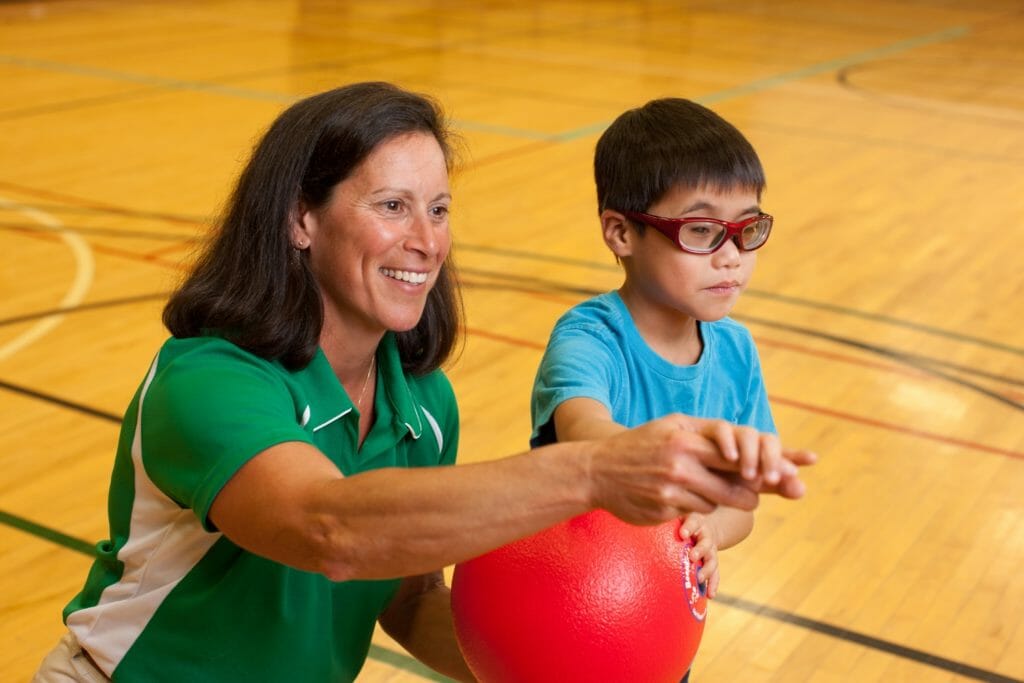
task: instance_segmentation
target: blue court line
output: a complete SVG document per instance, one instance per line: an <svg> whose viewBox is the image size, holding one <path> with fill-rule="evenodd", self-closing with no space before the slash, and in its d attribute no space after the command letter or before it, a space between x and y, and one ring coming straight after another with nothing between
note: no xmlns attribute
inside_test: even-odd
<svg viewBox="0 0 1024 683"><path fill-rule="evenodd" d="M0 64L136 84L171 90L203 92L238 98L290 104L300 98L288 94L224 85L202 81L174 79L60 62L0 54ZM708 105L725 100L749 95L790 82L893 55L924 46L959 38L969 33L968 26L956 26L937 32L907 39L852 55L823 62L694 98L697 102ZM558 142L566 142L602 132L611 123L607 120L560 133L552 133L465 120L453 120L454 126L467 130L496 134L514 138Z"/></svg>

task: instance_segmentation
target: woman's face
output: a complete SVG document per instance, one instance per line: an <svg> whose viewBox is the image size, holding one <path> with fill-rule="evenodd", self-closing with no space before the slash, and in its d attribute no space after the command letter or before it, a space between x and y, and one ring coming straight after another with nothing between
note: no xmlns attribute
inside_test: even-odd
<svg viewBox="0 0 1024 683"><path fill-rule="evenodd" d="M292 240L295 245L308 244L310 264L321 291L325 307L324 335L362 333L378 336L389 330L402 331L415 327L422 315L428 293L434 284L450 248L448 217L451 198L445 157L436 139L430 133L414 132L393 137L378 146L350 176L336 185L329 200L319 209L302 211L292 229Z"/></svg>

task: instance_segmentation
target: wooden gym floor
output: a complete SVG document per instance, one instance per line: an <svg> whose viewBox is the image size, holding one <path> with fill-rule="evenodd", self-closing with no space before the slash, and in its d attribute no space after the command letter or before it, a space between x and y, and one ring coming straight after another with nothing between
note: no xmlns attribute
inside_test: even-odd
<svg viewBox="0 0 1024 683"><path fill-rule="evenodd" d="M694 675L695 681L1021 681L1024 677L1024 264L1024 10L1017 0L771 1L501 2L292 2L70 0L0 3L0 643L0 681L25 681L62 631L60 611L85 578L91 544L106 535L105 496L119 418L163 337L160 307L199 243L256 137L282 108L299 97L349 82L386 79L439 98L469 144L465 166L456 179L454 225L468 311L467 346L451 373L464 415L462 461L473 462L525 449L531 379L553 321L575 301L618 286L620 273L599 239L590 166L595 138L619 112L659 96L687 96L714 108L749 134L770 176L763 207L777 216L776 230L734 315L755 333L783 441L819 450L823 461L805 476L811 491L801 503L764 500L751 539L723 555L722 597L713 604ZM434 680L384 637L377 637L361 682Z"/></svg>

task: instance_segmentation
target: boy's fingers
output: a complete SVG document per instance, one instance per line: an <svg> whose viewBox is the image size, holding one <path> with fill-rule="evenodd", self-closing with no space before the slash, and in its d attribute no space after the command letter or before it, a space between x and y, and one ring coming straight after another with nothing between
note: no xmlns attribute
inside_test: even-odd
<svg viewBox="0 0 1024 683"><path fill-rule="evenodd" d="M704 465L711 468L731 471L739 468L735 465L739 455L734 433L734 426L723 420L715 420L700 418L674 413L664 419L675 425L680 429L693 435L689 443L693 454L699 456Z"/></svg>
<svg viewBox="0 0 1024 683"><path fill-rule="evenodd" d="M787 471L783 466L782 449L779 439L773 434L761 434L761 455L762 471L766 482L770 484L776 484ZM791 475L796 473L795 465L787 463L788 467L792 469Z"/></svg>
<svg viewBox="0 0 1024 683"><path fill-rule="evenodd" d="M687 518L685 523L680 527L679 535L682 540L687 540L695 536L699 528L699 521L694 519L695 515L691 514Z"/></svg>
<svg viewBox="0 0 1024 683"><path fill-rule="evenodd" d="M745 479L750 480L757 476L760 462L760 433L750 427L736 427L735 433L740 453L740 474Z"/></svg>
<svg viewBox="0 0 1024 683"><path fill-rule="evenodd" d="M707 589L707 594L710 599L716 597L720 580L720 574L716 571L710 578Z"/></svg>
<svg viewBox="0 0 1024 683"><path fill-rule="evenodd" d="M802 497L806 491L806 487L802 481L794 477L789 477L780 482L780 488L779 493L787 498L796 499Z"/></svg>
<svg viewBox="0 0 1024 683"><path fill-rule="evenodd" d="M758 489L760 493L773 493L788 499L797 499L802 497L806 492L806 488L801 480L794 476L792 477L784 477L781 481L776 484L772 485L766 482Z"/></svg>
<svg viewBox="0 0 1024 683"><path fill-rule="evenodd" d="M782 454L787 461L799 466L804 466L814 464L818 459L817 453L808 450L800 449L783 449Z"/></svg>
<svg viewBox="0 0 1024 683"><path fill-rule="evenodd" d="M738 445L736 440L735 433L730 424L724 421L716 421L712 426L712 439L718 447L723 455L728 461L735 462L739 459L740 453Z"/></svg>
<svg viewBox="0 0 1024 683"><path fill-rule="evenodd" d="M681 511L694 511L704 513L712 511L716 504L747 510L756 509L758 502L758 494L729 475L720 471L714 471L705 461L724 462L714 444L699 436L694 436L695 441L689 442L683 450L689 453L687 457L678 459L675 477L680 489L680 500L687 495L696 495L713 504L708 506L688 507L681 501L675 505Z"/></svg>

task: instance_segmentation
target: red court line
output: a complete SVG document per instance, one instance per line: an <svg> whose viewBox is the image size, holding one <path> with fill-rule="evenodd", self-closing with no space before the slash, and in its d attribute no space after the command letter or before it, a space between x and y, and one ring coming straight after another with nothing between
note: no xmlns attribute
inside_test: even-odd
<svg viewBox="0 0 1024 683"><path fill-rule="evenodd" d="M846 420L912 435L938 442L1006 456L1016 459L1024 459L1024 453L1007 450L905 427L891 423L841 412L826 408L803 403L789 399L774 397L772 400L782 404ZM862 360L829 352L817 351L794 344L768 341L767 343L786 347L811 355L819 355L846 362L898 372L909 372L894 367ZM543 351L546 345L539 343L484 331L474 328L467 328L466 333L525 348ZM135 253L97 245L91 245L95 251L137 260L141 260L170 268L181 269L183 264L167 262ZM25 235L46 239L56 239L51 235L25 230ZM0 187L5 186L17 187L0 181Z"/></svg>
<svg viewBox="0 0 1024 683"><path fill-rule="evenodd" d="M466 163L457 169L458 173L467 172L494 163L507 160L555 145L557 141L549 140L543 140L516 147L514 147L504 150L476 159L471 159Z"/></svg>
<svg viewBox="0 0 1024 683"><path fill-rule="evenodd" d="M144 254L148 258L156 258L170 253L193 248L195 242L191 239L184 239L180 241L172 243L170 245L148 251Z"/></svg>
<svg viewBox="0 0 1024 683"><path fill-rule="evenodd" d="M545 345L539 343L489 332L474 328L467 327L465 330L466 334L474 335L515 346L541 351L545 350Z"/></svg>
<svg viewBox="0 0 1024 683"><path fill-rule="evenodd" d="M836 361L908 376L923 380L934 381L942 381L934 375L917 369L904 367L898 365L871 361L844 354L810 348L802 345L765 338L760 335L755 335L758 346L772 346L782 348L806 355L821 357ZM1010 389L1002 389L996 393L1015 401L1024 398L1024 392L1020 392Z"/></svg>
<svg viewBox="0 0 1024 683"><path fill-rule="evenodd" d="M785 342L756 335L757 346L763 346L780 348L808 355L820 357L836 361L909 376L922 379L933 379L932 375L915 369L903 367L895 364L872 361L841 353L816 349L790 342Z"/></svg>
<svg viewBox="0 0 1024 683"><path fill-rule="evenodd" d="M505 281L486 281L476 280L459 273L459 280L461 285L468 288L473 286L484 287L504 287L512 291L518 292L533 298L541 299L560 304L564 310L579 303L582 299L578 297L574 298L565 295L533 290L524 287L516 288L515 285ZM458 249L457 243L454 249Z"/></svg>
<svg viewBox="0 0 1024 683"><path fill-rule="evenodd" d="M91 244L90 247L93 251L106 254L134 260L139 260L150 263L177 270L181 270L185 268L184 264L178 262L166 261L156 256L152 256L148 254L130 251L102 245Z"/></svg>
<svg viewBox="0 0 1024 683"><path fill-rule="evenodd" d="M782 348L807 355L816 356L850 364L926 379L932 376L920 371L895 365L871 361L841 353L814 349L798 344L766 338L761 335L754 335L758 345L771 346ZM538 292L525 292L532 297L565 304L569 306L577 304L580 300L561 295Z"/></svg>
<svg viewBox="0 0 1024 683"><path fill-rule="evenodd" d="M30 187L4 181L0 181L0 188L11 190L89 209L95 209L125 216L132 216L135 212L122 206L92 201L75 196L38 188ZM153 213L145 214L147 218L173 223L194 226L200 224L191 219L165 214Z"/></svg>
<svg viewBox="0 0 1024 683"><path fill-rule="evenodd" d="M173 269L180 270L184 267L181 263L167 261L135 252L102 245L98 245L90 242L89 247L93 252L120 257L135 261L141 261ZM13 231L18 232L27 237L44 241L58 242L60 238L54 233L29 230L14 229ZM74 232L70 227L67 231Z"/></svg>
<svg viewBox="0 0 1024 683"><path fill-rule="evenodd" d="M1015 459L1024 460L1024 452L1010 450L937 434L884 421L843 412L786 398L770 395L769 400L773 403L788 405L796 408L882 429L910 435L937 442L1000 455Z"/></svg>
<svg viewBox="0 0 1024 683"><path fill-rule="evenodd" d="M903 426L898 424L861 416L778 396L770 396L769 400L773 403L784 405L835 418L941 443L1004 456L1024 461L1024 452L1015 451L996 447ZM530 341L467 327L466 333L523 348L544 351L545 345Z"/></svg>
<svg viewBox="0 0 1024 683"><path fill-rule="evenodd" d="M904 375L924 380L939 381L934 375L912 368L864 359L836 352L814 349L803 345L766 338L759 334L754 336L759 346L773 346L812 356L816 356L850 364ZM575 299L561 295L530 291L525 293L529 296L550 301L562 302L570 306L579 303L580 299ZM1024 392L1002 388L997 393L1012 400L1019 400L1024 397Z"/></svg>
<svg viewBox="0 0 1024 683"><path fill-rule="evenodd" d="M0 188L40 197L74 206L111 212L117 215L131 215L131 210L127 210L123 207L99 202L94 202L73 196L42 189L27 187L4 181L0 181ZM181 264L163 261L158 258L163 252L182 247L181 243L155 250L149 253L142 253L132 252L90 243L90 247L94 252L123 257L127 257L181 270ZM171 215L163 215L153 214L146 217L156 220L186 225L202 225L196 221ZM190 238L183 236L182 242L189 243ZM73 227L67 229L73 231Z"/></svg>

